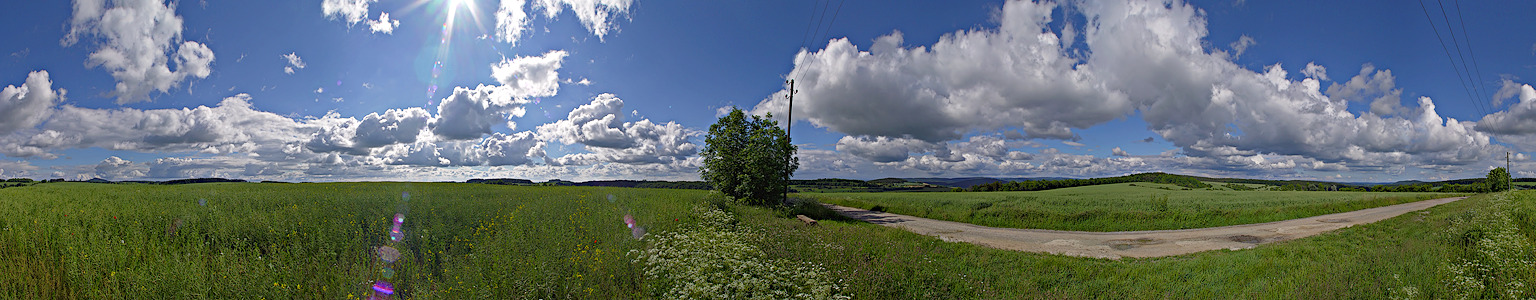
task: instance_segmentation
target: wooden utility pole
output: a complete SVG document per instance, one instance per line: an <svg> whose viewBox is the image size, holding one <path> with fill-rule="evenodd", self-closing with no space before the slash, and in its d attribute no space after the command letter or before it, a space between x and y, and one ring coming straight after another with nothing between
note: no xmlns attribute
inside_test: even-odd
<svg viewBox="0 0 1536 300"><path fill-rule="evenodd" d="M1507 190L1513 190L1512 180L1513 174L1510 161L1511 152L1506 151L1506 175L1507 175L1506 179L1507 183L1506 186Z"/></svg>
<svg viewBox="0 0 1536 300"><path fill-rule="evenodd" d="M792 145L792 128L793 120L792 116L793 110L793 95L797 92L794 88L794 80L790 79L788 82L790 87L787 97L789 102L788 109L786 116L786 141ZM793 154L786 155L785 170L784 202L788 203L789 199L787 195L790 189L791 172L790 168L792 164Z"/></svg>

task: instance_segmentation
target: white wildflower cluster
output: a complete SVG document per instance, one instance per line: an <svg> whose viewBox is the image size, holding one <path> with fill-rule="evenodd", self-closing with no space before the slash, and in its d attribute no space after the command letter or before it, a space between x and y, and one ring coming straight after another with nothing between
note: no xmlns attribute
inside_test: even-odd
<svg viewBox="0 0 1536 300"><path fill-rule="evenodd" d="M1470 218L1453 218L1448 233L1453 242L1465 241L1462 250L1446 263L1444 269L1448 274L1445 284L1460 299L1498 298L1503 299L1528 299L1536 296L1536 290L1525 280L1536 273L1533 245L1519 230L1509 214L1510 206L1507 192L1493 195L1490 206L1470 212Z"/></svg>
<svg viewBox="0 0 1536 300"><path fill-rule="evenodd" d="M702 220L697 226L655 234L648 249L629 252L637 262L643 264L651 293L659 298L676 299L849 299L840 293L844 289L821 267L812 263L768 258L755 244L765 240L763 232L737 224L731 214L710 206L701 206L694 211Z"/></svg>
<svg viewBox="0 0 1536 300"><path fill-rule="evenodd" d="M1417 287L1406 285L1403 283L1399 274L1393 274L1394 287L1388 287L1389 298L1395 300L1405 300L1420 299L1420 292Z"/></svg>

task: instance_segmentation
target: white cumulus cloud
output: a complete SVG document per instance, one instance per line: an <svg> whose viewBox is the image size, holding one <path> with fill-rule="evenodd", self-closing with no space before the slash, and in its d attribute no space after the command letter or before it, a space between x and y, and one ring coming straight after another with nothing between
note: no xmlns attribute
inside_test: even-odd
<svg viewBox="0 0 1536 300"><path fill-rule="evenodd" d="M108 71L117 81L113 94L119 103L123 104L149 100L149 94L154 91L165 92L178 85L188 77L205 78L211 74L211 65L215 58L213 52L203 43L182 40L183 19L175 13L175 7L158 0L126 0L112 2L109 8L106 1L75 1L69 32L60 43L66 46L76 44L83 38L97 37L99 47L87 57L86 67L100 67ZM174 63L176 70L170 69Z"/></svg>
<svg viewBox="0 0 1536 300"><path fill-rule="evenodd" d="M307 64L295 53L288 53L280 56L287 62L288 65L284 67L284 72L287 74L294 74L297 69L302 69L307 67Z"/></svg>
<svg viewBox="0 0 1536 300"><path fill-rule="evenodd" d="M1489 143L1489 135L1471 129L1474 123L1439 116L1432 99L1420 98L1414 106L1404 105L1392 73L1366 65L1360 75L1323 89L1327 69L1312 62L1298 72L1305 77L1296 79L1277 63L1256 71L1234 63L1235 56L1210 45L1204 12L1179 1L1082 1L1066 12L1092 20L1080 28L1082 52L1069 55L1049 24L1057 5L1024 1L1009 1L996 13L997 27L957 31L928 46L906 47L899 32L880 37L863 52L845 39L834 39L823 50L798 53L790 77L798 81L794 116L848 136L839 141L839 150L884 163L902 162L913 168L951 163L970 165L973 158L940 151L965 134L1003 130L1009 139L1042 138L1062 139L1066 145L1081 145L1072 129L1086 128L1119 118L1139 115L1150 129L1194 159L1241 162L1264 156L1263 163L1185 165L1242 166L1259 170L1304 169L1315 162L1332 169L1395 171L1387 166L1434 168L1466 165L1487 159L1496 146ZM759 103L752 112L781 114L787 107L784 89ZM1057 164L1035 165L1045 170L1089 159L1060 157ZM1350 102L1370 102L1370 113L1349 112ZM1231 47L1239 53L1256 43L1242 37ZM1123 157L1124 166L1138 166L1152 158Z"/></svg>
<svg viewBox="0 0 1536 300"><path fill-rule="evenodd" d="M12 156L22 157L34 155L51 156L51 150L95 147L113 150L222 153L249 152L280 157L286 152L292 151L284 147L302 140L306 135L298 122L286 117L254 109L248 95L242 94L223 100L217 107L200 106L195 108L142 110L134 109L93 109L64 105L58 109L40 130L26 130L0 138L0 145L11 145L0 152Z"/></svg>
<svg viewBox="0 0 1536 300"><path fill-rule="evenodd" d="M356 155L367 155L372 148L401 143L415 143L425 131L432 119L430 113L419 107L402 109L389 109L381 113L370 113L360 120L353 118L343 118L334 113L306 123L316 128L316 132L312 136L305 144L306 149L316 152L329 152L338 151Z"/></svg>
<svg viewBox="0 0 1536 300"><path fill-rule="evenodd" d="M393 30L399 26L399 20L391 18L388 12L381 12L378 19L369 19L371 3L379 1L377 0L324 0L321 4L322 12L327 18L334 19L339 19L346 22L349 27L361 22L373 33L377 33L392 34Z"/></svg>
<svg viewBox="0 0 1536 300"><path fill-rule="evenodd" d="M94 168L95 173L94 177L112 180L134 179L144 177L147 173L147 167L133 164L131 161L124 160L116 156L111 156L98 163Z"/></svg>
<svg viewBox="0 0 1536 300"><path fill-rule="evenodd" d="M1516 135L1521 135L1528 138L1536 135L1536 90L1529 84L1520 86L1518 96L1519 102L1510 106L1508 110L1498 112L1484 116L1481 121L1477 123L1476 127L1479 131L1499 134Z"/></svg>
<svg viewBox="0 0 1536 300"><path fill-rule="evenodd" d="M1067 54L1056 35L1047 26L1056 4L1009 1L999 13L1000 25L997 29L962 30L944 36L932 46L906 47L900 31L878 37L868 51L861 51L846 39L833 39L822 51L797 53L791 77L798 79L794 117L808 120L815 125L851 135L896 138L914 138L929 142L952 140L969 131L1018 128L1032 138L1075 139L1072 128L1085 128L1126 115L1135 109L1125 94L1106 87L1096 75ZM753 110L754 114L783 112L787 108L786 89L759 103Z"/></svg>
<svg viewBox="0 0 1536 300"><path fill-rule="evenodd" d="M1406 110L1401 104L1401 98L1402 90L1395 87L1395 79L1390 70L1376 70L1373 65L1367 64L1362 67L1360 74L1341 84L1336 82L1329 86L1327 93L1331 99L1346 101L1369 101L1372 113L1383 116L1394 115ZM1308 70L1315 65L1309 64Z"/></svg>
<svg viewBox="0 0 1536 300"><path fill-rule="evenodd" d="M633 0L536 0L535 6L544 10L546 17L552 19L559 15L565 8L569 8L577 17L590 33L602 39L614 29L616 19L622 16L627 16L631 5L633 4Z"/></svg>
<svg viewBox="0 0 1536 300"><path fill-rule="evenodd" d="M379 1L377 0L324 0L322 3L322 11L326 17L335 19L338 18L346 22L350 25L366 20L369 13L369 9L370 3Z"/></svg>
<svg viewBox="0 0 1536 300"><path fill-rule="evenodd" d="M433 127L433 132L447 139L473 139L492 132L492 126L504 122L509 128L516 129L516 123L511 121L511 117L521 117L525 112L523 105L531 102L531 97L549 97L557 94L560 81L558 71L567 52L557 50L548 52L540 56L520 56L491 65L493 78L503 85L496 86L481 85L474 88L456 87L451 95L440 104Z"/></svg>
<svg viewBox="0 0 1536 300"><path fill-rule="evenodd" d="M399 26L399 20L395 19L391 19L389 13L385 13L381 12L378 20L367 20L366 22L372 32L377 33L392 34L393 30Z"/></svg>
<svg viewBox="0 0 1536 300"><path fill-rule="evenodd" d="M1116 156L1127 157L1131 156L1129 153L1123 150L1119 147L1115 147L1111 149L1112 156Z"/></svg>
<svg viewBox="0 0 1536 300"><path fill-rule="evenodd" d="M478 140L425 141L397 144L381 148L375 156L387 164L422 166L484 166L525 165L534 163L532 158L544 157L544 143L540 141L530 132L520 132L513 134L495 133Z"/></svg>
<svg viewBox="0 0 1536 300"><path fill-rule="evenodd" d="M526 5L526 0L501 0L497 10L494 14L496 23L494 40L515 45L517 41L521 39L523 32L526 31L529 23L529 17L525 9Z"/></svg>
<svg viewBox="0 0 1536 300"><path fill-rule="evenodd" d="M1145 1L1109 1L1086 3L1080 8L1089 19L1100 20L1086 30L1086 41L1093 53L1087 66L1102 76L1108 85L1125 92L1138 105L1149 128L1193 156L1208 156L1223 152L1301 156L1325 161L1367 165L1401 164L1452 165L1465 164L1485 159L1490 148L1487 135L1470 130L1471 123L1438 116L1431 100L1423 97L1415 109L1402 109L1401 117L1378 114L1355 115L1347 110L1347 102L1326 97L1317 78L1291 79L1278 64L1267 67L1264 72L1249 71L1229 61L1226 56L1206 50L1203 40L1206 33L1204 15L1188 4ZM1343 98L1372 96L1373 110L1385 113L1396 108L1393 102L1399 92L1393 87L1390 71L1371 72L1368 65L1363 75L1330 91Z"/></svg>
<svg viewBox="0 0 1536 300"><path fill-rule="evenodd" d="M511 117L521 117L526 111L523 105L532 102L526 98L516 97L512 89L505 86L494 86L480 85L475 88L456 87L450 96L444 99L438 107L437 118L432 126L432 131L443 138L460 140L478 138L485 134L492 134L494 125L504 123L511 129L516 129L516 123L511 121Z"/></svg>
<svg viewBox="0 0 1536 300"><path fill-rule="evenodd" d="M48 118L52 112L52 108L62 97L62 91L56 91L52 89L52 82L47 71L35 71L28 74L24 84L19 86L9 85L0 91L0 135L5 134L19 130L32 128Z"/></svg>
<svg viewBox="0 0 1536 300"><path fill-rule="evenodd" d="M582 144L589 153L569 154L548 160L552 165L589 165L608 162L636 164L655 163L674 163L682 161L697 153L700 147L689 139L701 135L698 131L685 128L674 122L659 124L646 119L632 122L624 122L623 101L613 94L599 94L590 103L581 105L568 114L566 119L539 126L537 131L540 138L550 141L558 141L564 144Z"/></svg>
<svg viewBox="0 0 1536 300"><path fill-rule="evenodd" d="M556 95L560 82L558 71L561 67L564 58L568 56L568 52L561 50L554 50L539 56L518 56L511 59L505 59L491 66L493 78L511 90L516 97L526 98L531 97L547 97Z"/></svg>
<svg viewBox="0 0 1536 300"><path fill-rule="evenodd" d="M1257 44L1256 40L1251 37L1246 35L1242 35L1238 40L1234 42L1229 45L1234 52L1232 56L1235 58L1239 57L1246 52L1247 49L1252 46Z"/></svg>

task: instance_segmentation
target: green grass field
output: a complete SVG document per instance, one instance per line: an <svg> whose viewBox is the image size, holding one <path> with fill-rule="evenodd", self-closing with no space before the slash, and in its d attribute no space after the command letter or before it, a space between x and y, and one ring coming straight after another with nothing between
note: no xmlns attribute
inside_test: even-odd
<svg viewBox="0 0 1536 300"><path fill-rule="evenodd" d="M1500 294L1516 300L1536 296L1536 268L1532 244L1536 242L1536 192L1521 192L1514 199L1501 201L1487 194L1374 223L1350 227L1302 239L1267 244L1254 249L1237 251L1211 251L1179 256L1115 261L1000 250L963 243L954 243L867 223L825 221L813 228L760 209L741 209L743 219L778 233L770 243L777 255L824 264L829 269L842 271L855 297L882 299L1017 299L1021 298L1194 299L1233 298L1274 299L1392 299L1499 298ZM1450 271L1459 265L1502 267L1458 274ZM1504 222L1494 222L1502 215Z"/></svg>
<svg viewBox="0 0 1536 300"><path fill-rule="evenodd" d="M705 191L570 187L524 187L466 184L410 183L122 185L55 183L0 191L0 298L217 298L328 299L365 297L369 283L382 277L373 248L384 244L388 217L404 207L407 237L393 280L402 298L600 298L748 297L792 298L760 293L807 286L834 287L801 298L912 299L1023 298L1386 298L1397 296L1427 299L1510 294L1522 297L1536 296L1531 290L1500 288L1511 282L1536 282L1530 244L1536 237L1536 192L1511 200L1479 196L1378 222L1243 251L1217 251L1163 258L1114 261L999 250L963 243L950 243L888 227L839 219L815 205L776 209L718 203ZM621 218L631 213L651 234L636 241ZM820 226L805 226L791 216L804 213L823 219ZM1501 266L1497 271L1457 270L1457 266Z"/></svg>
<svg viewBox="0 0 1536 300"><path fill-rule="evenodd" d="M419 297L476 298L568 297L585 298L633 297L641 291L640 274L624 253L642 246L623 223L622 216L629 213L654 232L688 221L690 209L705 193L701 191L554 187L518 187L468 184L398 183L128 185L54 183L0 190L0 298L306 298L329 299L366 297L370 283L380 278L381 266L373 251L386 242L389 218L401 207L406 208L406 237L394 282L400 293Z"/></svg>
<svg viewBox="0 0 1536 300"><path fill-rule="evenodd" d="M1179 186L1143 182L1101 185L1027 192L905 193L844 193L800 194L822 202L865 209L879 208L885 212L998 227L1091 231L1120 231L1198 228L1269 222L1363 209L1435 198L1455 196L1451 194L1427 193L1309 192L1303 191L1229 191L1185 190Z"/></svg>

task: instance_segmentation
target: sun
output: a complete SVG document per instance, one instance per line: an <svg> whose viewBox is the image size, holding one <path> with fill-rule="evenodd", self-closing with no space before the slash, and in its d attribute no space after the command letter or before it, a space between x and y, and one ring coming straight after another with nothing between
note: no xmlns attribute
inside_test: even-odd
<svg viewBox="0 0 1536 300"><path fill-rule="evenodd" d="M477 0L418 0L405 7L402 11L410 11L420 7L434 7L434 9L428 9L434 13L441 14L439 16L451 23L455 18L461 8L466 9L471 18L479 25L480 19L478 15L478 5Z"/></svg>
<svg viewBox="0 0 1536 300"><path fill-rule="evenodd" d="M446 5L447 17L447 21L445 25L450 26L454 26L453 22L458 16L460 9L464 9L469 15L477 26L479 26L479 18L475 0L445 0L442 2Z"/></svg>

